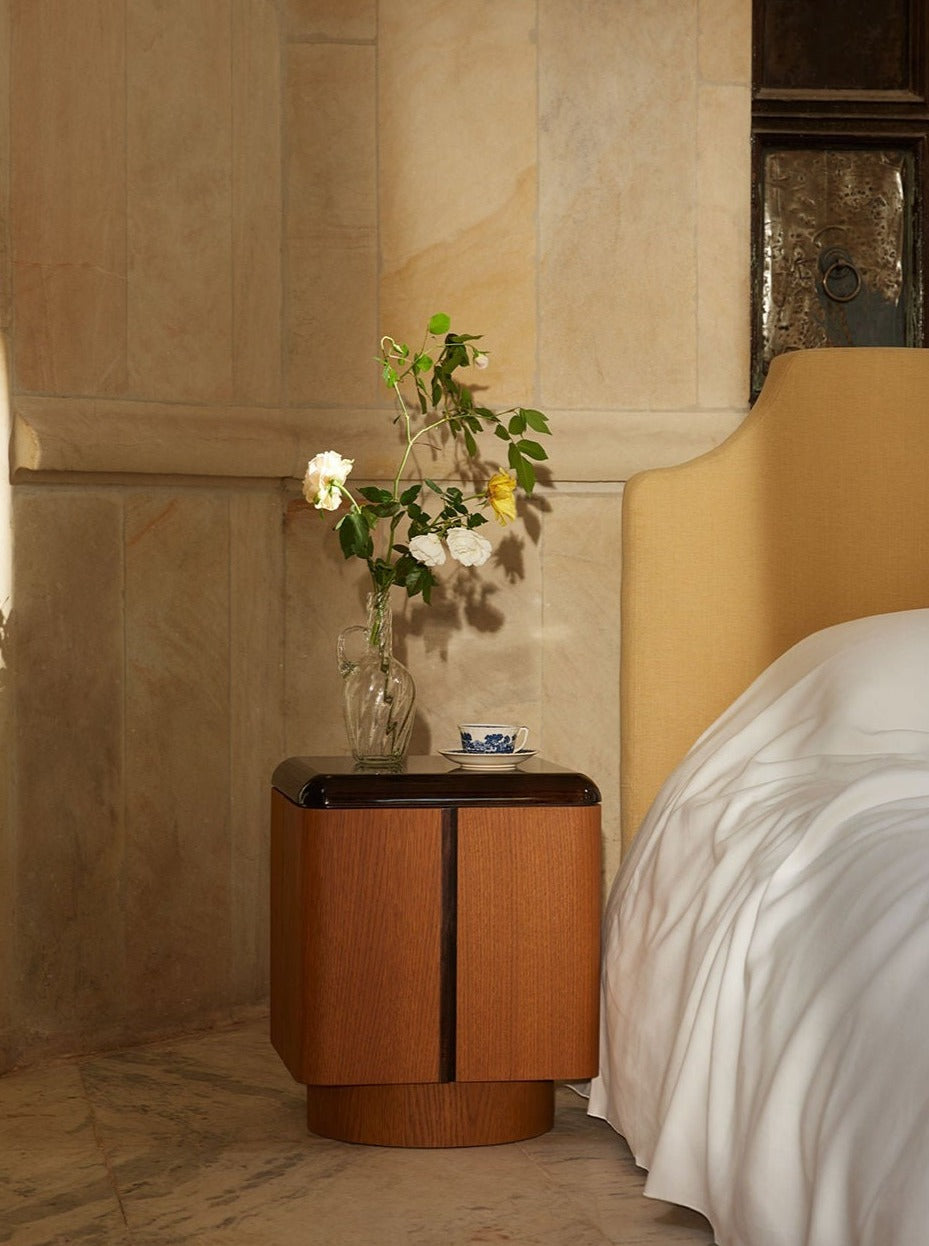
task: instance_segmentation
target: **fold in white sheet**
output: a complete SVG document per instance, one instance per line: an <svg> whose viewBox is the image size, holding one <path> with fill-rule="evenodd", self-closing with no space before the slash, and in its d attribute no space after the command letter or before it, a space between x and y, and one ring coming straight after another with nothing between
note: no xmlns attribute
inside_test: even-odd
<svg viewBox="0 0 929 1246"><path fill-rule="evenodd" d="M649 1170L646 1193L701 1210L713 1224L720 1246L924 1246L929 1239L929 610L864 618L815 634L784 655L704 734L662 790L614 884L605 915L600 1075L591 1085L589 1112L605 1118L626 1137L638 1162Z"/></svg>

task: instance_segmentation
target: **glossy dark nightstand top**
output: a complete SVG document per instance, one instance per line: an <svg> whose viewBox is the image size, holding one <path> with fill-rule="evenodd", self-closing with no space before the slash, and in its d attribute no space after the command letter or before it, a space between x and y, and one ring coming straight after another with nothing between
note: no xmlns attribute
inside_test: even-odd
<svg viewBox="0 0 929 1246"><path fill-rule="evenodd" d="M362 808L392 806L537 805L592 805L600 803L600 791L589 777L535 756L519 764L513 770L467 771L440 756L409 756L402 770L376 770L358 767L350 756L331 757L291 757L281 762L274 771L272 785L293 803L304 808Z"/></svg>

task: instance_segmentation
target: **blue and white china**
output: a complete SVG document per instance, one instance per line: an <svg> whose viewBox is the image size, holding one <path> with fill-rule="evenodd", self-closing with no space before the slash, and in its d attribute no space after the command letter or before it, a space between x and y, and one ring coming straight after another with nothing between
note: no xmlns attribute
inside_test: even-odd
<svg viewBox="0 0 929 1246"><path fill-rule="evenodd" d="M441 755L455 765L466 771L501 771L514 770L522 763L536 756L535 750L524 749L511 753L470 753L459 750L440 750Z"/></svg>
<svg viewBox="0 0 929 1246"><path fill-rule="evenodd" d="M509 754L522 750L528 737L528 727L511 724L459 724L461 751L472 754Z"/></svg>

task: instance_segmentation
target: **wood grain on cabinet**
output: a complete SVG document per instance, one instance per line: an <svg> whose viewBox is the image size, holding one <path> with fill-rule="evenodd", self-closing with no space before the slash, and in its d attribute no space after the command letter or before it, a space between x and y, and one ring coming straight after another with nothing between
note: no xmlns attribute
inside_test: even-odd
<svg viewBox="0 0 929 1246"><path fill-rule="evenodd" d="M371 1145L414 1147L445 1147L495 1145L544 1133L553 1126L554 1100L552 1082L520 1081L516 1082L458 1082L400 1086L379 1085L307 1088L307 1122L309 1130L322 1136Z"/></svg>
<svg viewBox="0 0 929 1246"><path fill-rule="evenodd" d="M320 1085L355 1083L420 1083L438 1080L441 910L441 843L435 810L308 810L297 807L275 790L272 794L271 861L271 948L272 1042L295 1080Z"/></svg>
<svg viewBox="0 0 929 1246"><path fill-rule="evenodd" d="M551 1079L572 1080L594 1076L598 1065L598 997L600 906L600 810L596 805L515 810L503 807L463 809L458 813L457 1018L456 1075L459 1081Z"/></svg>

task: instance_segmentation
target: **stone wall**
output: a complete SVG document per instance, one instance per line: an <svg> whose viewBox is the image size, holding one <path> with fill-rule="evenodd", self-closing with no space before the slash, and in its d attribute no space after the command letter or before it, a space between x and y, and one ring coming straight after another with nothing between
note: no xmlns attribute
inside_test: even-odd
<svg viewBox="0 0 929 1246"><path fill-rule="evenodd" d="M551 479L515 529L494 532L498 556L479 573L448 573L432 608L398 601L397 646L418 681L414 753L449 745L457 720L502 712L528 723L543 754L592 775L604 793L604 875L618 864L618 631L621 485L639 467L685 459L720 441L744 414L748 392L749 0L473 0L432 0L0 0L6 75L0 170L2 312L10 359L12 574L4 609L13 636L0 703L8 795L0 844L0 1066L209 1024L263 1004L266 996L266 847L269 774L283 755L345 752L333 647L339 628L361 620L364 570L341 559L329 520L301 503L298 479L309 455L331 447L355 459L358 482L391 475L398 451L373 359L380 333L415 339L432 311L447 311L460 331L481 332L491 355L485 402L535 404L552 418ZM420 466L449 479L455 466L441 457Z"/></svg>

